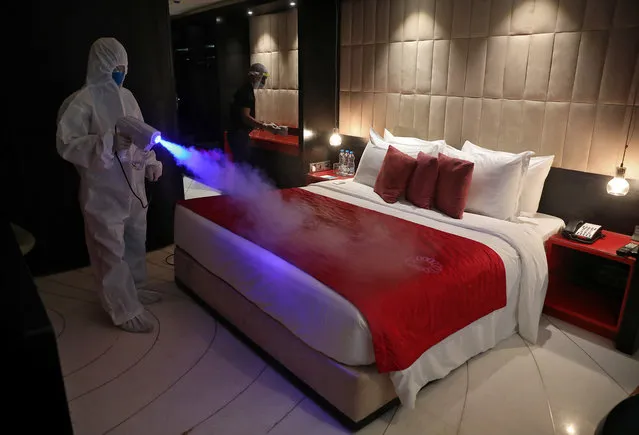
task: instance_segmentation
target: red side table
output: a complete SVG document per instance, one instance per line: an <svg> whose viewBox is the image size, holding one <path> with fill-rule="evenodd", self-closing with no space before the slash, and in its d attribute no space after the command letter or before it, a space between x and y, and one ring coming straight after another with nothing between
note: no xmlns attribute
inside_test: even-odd
<svg viewBox="0 0 639 435"><path fill-rule="evenodd" d="M606 337L616 340L618 348L626 353L636 346L638 327L636 319L639 308L639 278L637 278L636 259L632 257L623 257L616 255L616 249L632 241L629 236L603 230L605 237L589 245L570 240L558 235L551 236L546 245L549 270L549 282L544 308L544 312Z"/></svg>
<svg viewBox="0 0 639 435"><path fill-rule="evenodd" d="M354 178L351 176L340 176L336 174L334 170L328 170L324 171L320 171L312 173L307 173L307 184L310 184L325 181Z"/></svg>

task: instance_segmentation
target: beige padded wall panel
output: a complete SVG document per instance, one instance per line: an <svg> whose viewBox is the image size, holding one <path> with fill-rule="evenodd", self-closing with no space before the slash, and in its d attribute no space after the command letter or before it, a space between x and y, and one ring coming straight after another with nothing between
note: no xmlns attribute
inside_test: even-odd
<svg viewBox="0 0 639 435"><path fill-rule="evenodd" d="M345 134L368 136L368 128L411 131L423 138L442 139L459 148L466 139L490 148L516 152L531 150L541 155L555 154L554 165L570 169L611 174L621 157L634 91L639 84L639 0L343 0L341 8L340 99L340 127ZM626 159L629 176L639 178L639 150L630 148ZM266 60L277 63L277 54Z"/></svg>
<svg viewBox="0 0 639 435"><path fill-rule="evenodd" d="M545 103L537 101L524 101L524 108L523 117L524 121L523 125L521 149L524 150L529 150L538 154L542 154L541 147L541 137L540 132L543 131L543 127L545 108Z"/></svg>
<svg viewBox="0 0 639 435"><path fill-rule="evenodd" d="M502 100L498 99L484 99L482 103L482 111L480 125L480 138L479 143L493 149L498 149L499 134L501 122L502 104Z"/></svg>
<svg viewBox="0 0 639 435"><path fill-rule="evenodd" d="M435 15L435 0L419 0L418 23L418 40L432 40L434 37L434 27L435 23L434 19Z"/></svg>
<svg viewBox="0 0 639 435"><path fill-rule="evenodd" d="M468 39L452 39L450 47L450 52L448 70L447 95L460 96L464 96L466 79L466 69L468 57L469 41Z"/></svg>
<svg viewBox="0 0 639 435"><path fill-rule="evenodd" d="M522 151L521 140L523 129L524 120L523 119L523 100L504 100L502 103L501 126L499 132L499 140L496 148L502 150L508 150L514 152Z"/></svg>
<svg viewBox="0 0 639 435"><path fill-rule="evenodd" d="M374 92L375 88L374 76L375 74L375 44L369 45L363 45L362 62L362 90L365 92Z"/></svg>
<svg viewBox="0 0 639 435"><path fill-rule="evenodd" d="M556 31L557 18L559 5L557 0L535 0L535 8L532 20L532 30L533 34L552 33Z"/></svg>
<svg viewBox="0 0 639 435"><path fill-rule="evenodd" d="M451 40L434 40L433 57L433 66L431 90L433 95L446 95L448 77L449 57Z"/></svg>
<svg viewBox="0 0 639 435"><path fill-rule="evenodd" d="M470 34L471 0L454 0L453 14L452 29L451 34L452 38L468 38Z"/></svg>
<svg viewBox="0 0 639 435"><path fill-rule="evenodd" d="M433 42L432 39L427 41L418 41L417 61L416 82L416 92L419 94L430 94L432 78Z"/></svg>
<svg viewBox="0 0 639 435"><path fill-rule="evenodd" d="M363 44L374 44L376 41L376 0L364 0L363 10L364 14L363 31Z"/></svg>
<svg viewBox="0 0 639 435"><path fill-rule="evenodd" d="M615 7L615 1L588 0L584 18L583 30L604 30L610 27Z"/></svg>
<svg viewBox="0 0 639 435"><path fill-rule="evenodd" d="M554 40L554 35L550 33L531 35L525 84L524 98L530 100L546 100L548 87Z"/></svg>
<svg viewBox="0 0 639 435"><path fill-rule="evenodd" d="M581 151L584 143L591 143L592 135L594 126L596 107L595 105L583 103L571 103L569 111L567 129L563 148L562 159L562 166L583 171L587 170L588 154Z"/></svg>
<svg viewBox="0 0 639 435"><path fill-rule="evenodd" d="M446 97L433 95L431 99L429 119L429 133L427 139L444 138L445 123Z"/></svg>
<svg viewBox="0 0 639 435"><path fill-rule="evenodd" d="M615 13L614 20L614 27L634 27L639 26L639 3L635 0L619 0L617 8Z"/></svg>
<svg viewBox="0 0 639 435"><path fill-rule="evenodd" d="M451 34L453 7L453 0L436 0L435 11L434 36L435 39L450 39Z"/></svg>
<svg viewBox="0 0 639 435"><path fill-rule="evenodd" d="M486 38L480 37L476 38L470 39L469 45L464 95L475 97L481 97L483 93L485 78L487 45L488 43Z"/></svg>
<svg viewBox="0 0 639 435"><path fill-rule="evenodd" d="M444 139L449 143L460 143L461 141L462 122L463 112L463 98L459 97L447 97L446 102L445 122L444 131Z"/></svg>
<svg viewBox="0 0 639 435"><path fill-rule="evenodd" d="M473 0L472 5L471 13L470 36L473 37L483 37L488 36L489 32L491 5L491 0Z"/></svg>
<svg viewBox="0 0 639 435"><path fill-rule="evenodd" d="M547 99L551 101L570 101L573 87L575 70L577 63L578 51L581 35L579 32L556 33L550 72L550 79Z"/></svg>
<svg viewBox="0 0 639 435"><path fill-rule="evenodd" d="M572 99L573 102L582 102L595 103L598 99L604 63L608 41L608 32L604 31L588 31L582 33L577 64L576 69Z"/></svg>
<svg viewBox="0 0 639 435"><path fill-rule="evenodd" d="M414 122L416 133L419 137L428 137L429 120L430 106L430 95L415 95L415 118ZM376 131L382 131L381 129L377 130L376 126Z"/></svg>
<svg viewBox="0 0 639 435"><path fill-rule="evenodd" d="M579 31L582 26L586 3L586 0L560 0L559 3L556 31L561 32ZM612 0L605 0L610 1Z"/></svg>
<svg viewBox="0 0 639 435"><path fill-rule="evenodd" d="M484 91L484 97L501 98L503 94L503 83L505 71L508 41L508 37L492 37L488 38L488 42Z"/></svg>
<svg viewBox="0 0 639 435"><path fill-rule="evenodd" d="M462 137L475 143L479 143L479 137L481 118L481 106L482 102L480 98L465 98L463 106L463 112Z"/></svg>
<svg viewBox="0 0 639 435"><path fill-rule="evenodd" d="M374 88L375 92L387 92L388 88L388 77L389 55L389 44L375 44L375 55ZM341 51L348 50L348 47L341 47ZM340 70L345 69L342 66Z"/></svg>
<svg viewBox="0 0 639 435"><path fill-rule="evenodd" d="M263 121L274 122L279 124L297 127L299 122L298 117L298 86L297 13L296 9L281 13L257 16L250 19L250 25L251 63L259 62L264 64L269 72L270 76L264 89L256 90L256 119ZM351 75L344 75L342 80L350 80ZM349 60L352 58L348 52L344 57ZM345 90L351 89L349 81ZM361 45L355 48L361 49Z"/></svg>
<svg viewBox="0 0 639 435"><path fill-rule="evenodd" d="M504 98L513 99L522 99L523 97L531 37L527 35L519 35L507 38L508 39L504 77L504 87L503 94Z"/></svg>
<svg viewBox="0 0 639 435"><path fill-rule="evenodd" d="M533 20L535 7L535 3L527 0L514 0L512 8L512 16L510 32L511 35L524 34L531 34L533 29Z"/></svg>

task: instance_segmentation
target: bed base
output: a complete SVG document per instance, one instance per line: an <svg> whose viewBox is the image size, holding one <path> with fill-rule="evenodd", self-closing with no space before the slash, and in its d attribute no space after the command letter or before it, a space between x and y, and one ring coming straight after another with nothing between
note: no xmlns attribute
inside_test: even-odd
<svg viewBox="0 0 639 435"><path fill-rule="evenodd" d="M346 427L350 430L359 430L399 403L388 374L380 374L374 365L366 366L345 366L311 348L281 324L263 311L222 279L211 273L181 248L175 247L175 280L179 287L204 307L237 337L248 345L275 369Z"/></svg>

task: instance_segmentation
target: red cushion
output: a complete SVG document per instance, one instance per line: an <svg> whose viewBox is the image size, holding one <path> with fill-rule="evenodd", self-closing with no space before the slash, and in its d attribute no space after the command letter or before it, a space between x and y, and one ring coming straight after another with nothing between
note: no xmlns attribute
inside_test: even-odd
<svg viewBox="0 0 639 435"><path fill-rule="evenodd" d="M406 199L415 205L422 208L429 209L434 205L434 200L436 185L438 174L438 158L431 156L420 151L417 157L417 164L412 176L409 181L406 193Z"/></svg>
<svg viewBox="0 0 639 435"><path fill-rule="evenodd" d="M395 203L398 199L405 191L409 180L415 168L417 163L416 159L403 153L392 146L389 146L374 186L374 190L386 203Z"/></svg>
<svg viewBox="0 0 639 435"><path fill-rule="evenodd" d="M435 201L435 207L442 212L454 218L461 219L467 200L468 193L471 182L474 167L474 163L468 161L447 156L441 153L438 156L438 164L439 168L436 186Z"/></svg>

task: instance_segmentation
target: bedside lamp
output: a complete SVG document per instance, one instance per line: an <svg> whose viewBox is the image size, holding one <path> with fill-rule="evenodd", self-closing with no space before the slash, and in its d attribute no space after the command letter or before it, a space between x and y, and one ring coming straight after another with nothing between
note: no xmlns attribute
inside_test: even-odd
<svg viewBox="0 0 639 435"><path fill-rule="evenodd" d="M626 168L623 165L623 160L621 166L616 168L616 174L614 178L609 181L606 188L608 194L615 196L625 196L629 191L629 184L625 177Z"/></svg>
<svg viewBox="0 0 639 435"><path fill-rule="evenodd" d="M329 139L329 144L336 147L341 145L342 143L342 138L337 128L334 128L332 133Z"/></svg>

